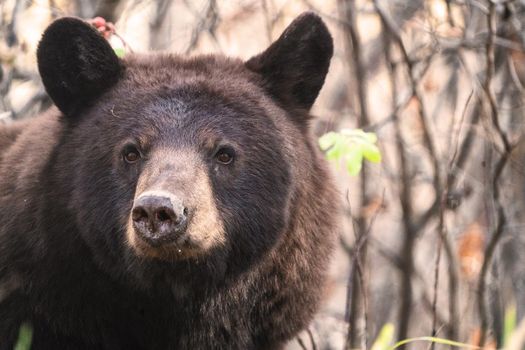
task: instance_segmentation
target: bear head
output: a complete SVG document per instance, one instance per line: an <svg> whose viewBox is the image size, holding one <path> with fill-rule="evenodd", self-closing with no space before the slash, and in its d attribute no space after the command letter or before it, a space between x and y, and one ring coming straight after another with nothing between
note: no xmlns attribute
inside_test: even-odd
<svg viewBox="0 0 525 350"><path fill-rule="evenodd" d="M106 40L92 27L79 19L71 18L57 19L43 34L37 53L39 70L46 90L60 111L64 130L57 157L58 175L68 187L69 197L66 207L75 219L81 239L87 244L99 265L119 276L125 276L129 273L153 276L159 271L169 270L172 276L203 277L207 280L222 280L227 273L241 272L271 250L296 223L291 221L296 194L310 165L316 152L308 141L309 111L323 85L333 51L331 36L318 15L307 13L297 18L268 49L247 61L214 55L185 58L169 54L129 54L123 59L118 58Z"/></svg>

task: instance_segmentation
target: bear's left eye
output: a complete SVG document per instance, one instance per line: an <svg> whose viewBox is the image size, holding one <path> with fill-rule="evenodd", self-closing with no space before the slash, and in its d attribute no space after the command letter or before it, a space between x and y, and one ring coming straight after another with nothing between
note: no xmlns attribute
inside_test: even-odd
<svg viewBox="0 0 525 350"><path fill-rule="evenodd" d="M215 156L216 160L220 163L224 165L231 164L234 159L235 153L233 149L229 147L221 147L217 152Z"/></svg>
<svg viewBox="0 0 525 350"><path fill-rule="evenodd" d="M127 145L123 150L122 155L123 153L123 157L126 162L131 164L137 162L141 157L140 153L137 148L133 145Z"/></svg>

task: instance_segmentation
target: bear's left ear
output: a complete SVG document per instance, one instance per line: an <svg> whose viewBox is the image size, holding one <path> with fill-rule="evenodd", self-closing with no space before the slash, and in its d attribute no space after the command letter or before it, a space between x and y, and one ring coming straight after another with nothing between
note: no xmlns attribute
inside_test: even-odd
<svg viewBox="0 0 525 350"><path fill-rule="evenodd" d="M118 81L121 70L121 64L113 49L100 33L94 28L80 19L64 17L55 21L45 31L39 44L37 52L38 67L44 85L48 94L59 109L67 116L72 116L90 104L105 91Z"/></svg>
<svg viewBox="0 0 525 350"><path fill-rule="evenodd" d="M269 93L287 106L309 110L315 101L323 84L329 68L330 60L333 54L333 40L326 26L318 15L308 12L301 15L293 21L273 44L263 52L247 61L246 67L262 76L264 86Z"/></svg>

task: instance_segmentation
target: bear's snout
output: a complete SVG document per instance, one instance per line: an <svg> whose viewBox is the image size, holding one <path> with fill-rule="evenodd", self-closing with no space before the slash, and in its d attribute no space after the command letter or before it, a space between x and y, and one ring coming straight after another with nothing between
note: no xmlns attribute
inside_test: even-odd
<svg viewBox="0 0 525 350"><path fill-rule="evenodd" d="M179 198L168 193L144 193L135 200L131 213L134 228L138 236L152 246L157 246L175 241L180 237L185 234L188 222L188 209Z"/></svg>

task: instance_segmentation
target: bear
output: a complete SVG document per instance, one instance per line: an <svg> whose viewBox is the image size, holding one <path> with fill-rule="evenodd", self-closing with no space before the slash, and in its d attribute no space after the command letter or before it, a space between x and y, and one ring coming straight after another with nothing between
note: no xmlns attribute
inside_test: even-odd
<svg viewBox="0 0 525 350"><path fill-rule="evenodd" d="M79 18L65 17L57 19L44 31L37 50L38 69L44 86L55 106L28 122L0 125L0 349L12 349L22 323L32 326L32 349L163 349L281 349L311 322L323 299L331 253L337 236L338 193L310 127L310 110L323 85L333 52L333 41L325 24L316 14L307 12L297 17L267 49L246 61L219 55L184 57L169 53L129 53L120 59L98 31Z"/></svg>

